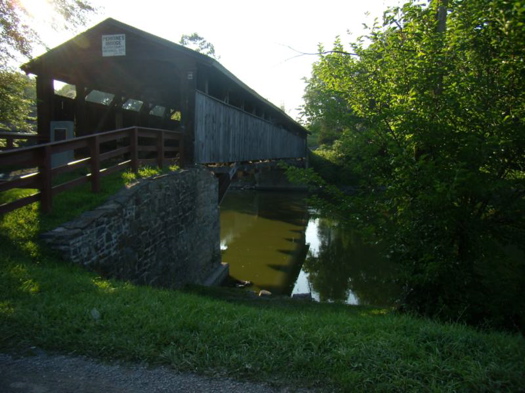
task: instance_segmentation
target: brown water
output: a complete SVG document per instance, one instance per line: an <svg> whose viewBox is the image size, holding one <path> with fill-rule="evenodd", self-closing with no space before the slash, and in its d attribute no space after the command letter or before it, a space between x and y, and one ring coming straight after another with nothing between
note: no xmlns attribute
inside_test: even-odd
<svg viewBox="0 0 525 393"><path fill-rule="evenodd" d="M230 264L230 274L234 279L251 281L255 284L250 290L264 289L276 294L288 296L297 293L311 293L313 298L320 301L337 301L351 304L392 305L399 291L393 282L394 269L386 258L382 257L380 246L366 243L352 230L341 226L338 222L324 218L309 208L304 194L293 193L243 191L229 191L221 205L221 238L222 260Z"/></svg>

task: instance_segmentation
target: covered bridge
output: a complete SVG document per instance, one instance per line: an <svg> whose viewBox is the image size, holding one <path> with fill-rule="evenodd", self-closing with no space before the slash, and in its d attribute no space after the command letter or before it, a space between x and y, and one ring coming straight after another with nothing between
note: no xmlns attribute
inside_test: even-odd
<svg viewBox="0 0 525 393"><path fill-rule="evenodd" d="M51 126L57 122L66 122L72 126L72 136L82 136L107 131L135 126L183 132L184 160L186 164L199 163L224 163L295 158L304 158L306 154L306 130L278 108L257 94L214 59L110 18L21 67L27 73L37 75L37 126L40 143L56 140ZM66 97L55 95L54 80L74 85L76 94Z"/></svg>

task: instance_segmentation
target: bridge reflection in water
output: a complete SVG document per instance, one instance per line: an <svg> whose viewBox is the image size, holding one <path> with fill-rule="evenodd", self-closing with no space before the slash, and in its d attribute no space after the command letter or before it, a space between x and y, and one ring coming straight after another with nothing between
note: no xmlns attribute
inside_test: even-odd
<svg viewBox="0 0 525 393"><path fill-rule="evenodd" d="M305 193L293 193L242 191L229 191L221 205L221 239L222 259L230 264L230 274L234 279L251 281L255 284L250 290L267 290L277 295L289 295L297 293L311 293L314 299L322 301L337 301L353 304L392 305L398 292L394 282L394 269L386 258L381 257L380 246L366 244L352 231L344 228L332 220L310 217Z"/></svg>

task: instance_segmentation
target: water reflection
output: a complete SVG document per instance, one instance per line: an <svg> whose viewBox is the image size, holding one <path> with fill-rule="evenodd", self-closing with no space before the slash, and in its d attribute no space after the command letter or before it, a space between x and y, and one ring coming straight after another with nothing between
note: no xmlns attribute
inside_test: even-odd
<svg viewBox="0 0 525 393"><path fill-rule="evenodd" d="M255 289L264 289L276 294L290 294L294 283L306 255L306 248L304 232L308 220L307 211L304 195L245 191L229 191L221 205L221 247L223 254L222 259L230 264L230 275L235 279L252 281L255 285Z"/></svg>
<svg viewBox="0 0 525 393"><path fill-rule="evenodd" d="M311 218L304 194L245 191L229 191L221 206L221 245L224 261L230 263L230 275L236 279L253 281L255 290L264 289L276 294L289 295L296 293L311 293L314 298L321 301L340 301L353 304L391 305L397 292L393 280L393 270L387 260L381 257L380 248L376 245L365 244L357 234L324 217Z"/></svg>
<svg viewBox="0 0 525 393"><path fill-rule="evenodd" d="M381 246L377 244L365 243L356 232L340 226L338 222L321 218L309 220L307 231L307 240L311 246L302 268L312 292L317 295L319 301L343 301L350 304L375 305L387 305L392 304L398 292L394 283L394 270L389 260L383 257Z"/></svg>

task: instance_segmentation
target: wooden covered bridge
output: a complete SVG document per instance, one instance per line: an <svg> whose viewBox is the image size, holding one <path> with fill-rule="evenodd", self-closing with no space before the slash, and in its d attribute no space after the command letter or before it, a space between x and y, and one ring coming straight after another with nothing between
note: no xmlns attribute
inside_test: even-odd
<svg viewBox="0 0 525 393"><path fill-rule="evenodd" d="M178 160L182 166L197 164L231 165L248 162L306 158L306 130L282 111L259 95L212 58L112 19L108 19L21 67L26 73L36 75L37 95L37 129L39 146L0 153L0 165L37 163L41 173L32 180L20 180L19 186L40 185L40 190L50 195L39 199L45 202L53 193L49 179L51 175L43 173L46 169L57 173L78 165L90 166L93 186L96 191L98 174L105 165L101 161L113 159L120 154L127 157L131 167L135 169L139 164L154 162L162 166L168 160ZM55 80L75 86L73 92L67 97L55 94ZM59 160L59 154L67 156Z"/></svg>

